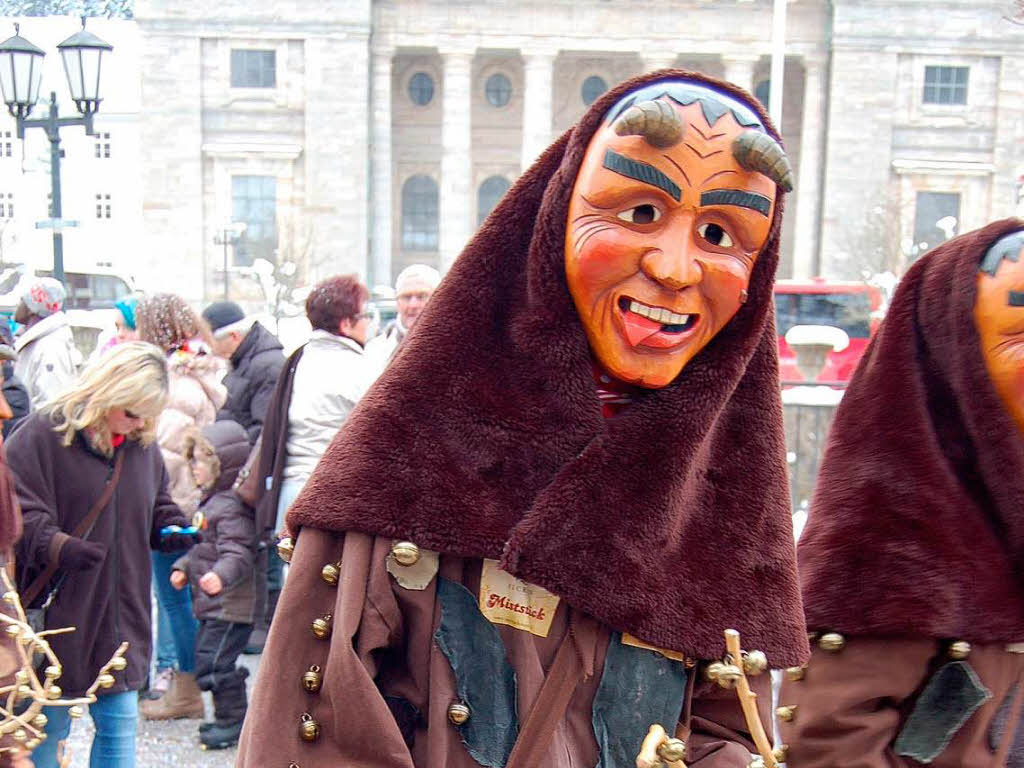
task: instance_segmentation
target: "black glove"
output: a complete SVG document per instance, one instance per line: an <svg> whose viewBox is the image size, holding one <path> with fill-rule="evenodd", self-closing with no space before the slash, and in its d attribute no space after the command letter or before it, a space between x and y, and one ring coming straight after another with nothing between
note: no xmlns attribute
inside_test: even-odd
<svg viewBox="0 0 1024 768"><path fill-rule="evenodd" d="M107 553L107 548L105 544L98 542L90 542L70 536L62 546L59 558L59 565L68 570L79 571L91 568L103 561Z"/></svg>
<svg viewBox="0 0 1024 768"><path fill-rule="evenodd" d="M201 537L199 533L189 533L173 532L160 537L158 548L161 552L167 553L181 551L183 552L189 549L199 542Z"/></svg>

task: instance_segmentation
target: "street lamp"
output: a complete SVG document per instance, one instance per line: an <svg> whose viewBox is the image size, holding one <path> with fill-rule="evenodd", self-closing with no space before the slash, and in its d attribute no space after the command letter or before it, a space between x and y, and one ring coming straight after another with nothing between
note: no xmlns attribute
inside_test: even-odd
<svg viewBox="0 0 1024 768"><path fill-rule="evenodd" d="M49 112L45 118L27 119L39 98L44 52L19 35L21 25L15 24L15 35L0 44L0 90L9 112L17 120L17 137L23 140L26 128L43 128L50 142L52 207L51 217L45 224L53 229L53 275L60 281L64 281L62 229L66 224L62 218L60 174L60 128L68 126L83 126L87 135L94 137L93 116L98 110L101 99L99 86L103 54L112 50L112 46L85 29L86 19L82 16L82 29L56 46L61 54L71 96L81 117L60 118L55 91L51 92Z"/></svg>
<svg viewBox="0 0 1024 768"><path fill-rule="evenodd" d="M215 234L214 240L215 244L223 245L223 298L227 301L229 290L229 246L235 247L248 226L245 222L234 222L221 227Z"/></svg>

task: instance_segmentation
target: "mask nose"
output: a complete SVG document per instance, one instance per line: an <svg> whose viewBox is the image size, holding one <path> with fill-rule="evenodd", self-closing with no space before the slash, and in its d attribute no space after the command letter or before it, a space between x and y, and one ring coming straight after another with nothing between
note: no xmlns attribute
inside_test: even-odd
<svg viewBox="0 0 1024 768"><path fill-rule="evenodd" d="M642 272L651 279L671 290L677 291L699 283L703 277L703 267L697 257L697 249L689 235L684 234L676 237L665 237L642 257L640 265Z"/></svg>

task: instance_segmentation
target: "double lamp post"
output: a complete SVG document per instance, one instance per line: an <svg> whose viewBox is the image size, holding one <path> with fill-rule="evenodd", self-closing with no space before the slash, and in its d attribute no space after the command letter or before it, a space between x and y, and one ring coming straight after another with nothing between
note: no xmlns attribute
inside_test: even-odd
<svg viewBox="0 0 1024 768"><path fill-rule="evenodd" d="M23 140L26 129L35 127L44 129L50 144L52 205L48 225L53 228L53 275L58 281L64 282L62 227L66 225L62 218L60 170L60 128L68 126L84 126L86 135L95 136L93 117L100 105L99 86L103 54L112 50L112 46L85 29L85 20L83 16L81 30L56 46L61 54L70 93L80 116L60 118L56 92L51 92L48 116L29 120L29 115L38 101L45 53L20 35L19 25L15 23L15 35L0 44L0 90L9 112L17 120L17 137Z"/></svg>

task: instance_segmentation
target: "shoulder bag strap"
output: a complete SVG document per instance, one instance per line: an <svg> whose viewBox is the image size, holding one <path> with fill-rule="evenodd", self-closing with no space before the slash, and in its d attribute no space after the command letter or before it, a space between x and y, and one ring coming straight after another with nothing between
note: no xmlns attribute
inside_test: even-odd
<svg viewBox="0 0 1024 768"><path fill-rule="evenodd" d="M105 486L104 491L85 517L71 533L74 538L87 538L98 519L99 515L109 503L119 481L124 460L124 450L118 450L112 473ZM25 591L21 598L22 604L27 607L33 602L53 576L59 565L59 561L55 558L48 563L46 568L32 583Z"/></svg>

